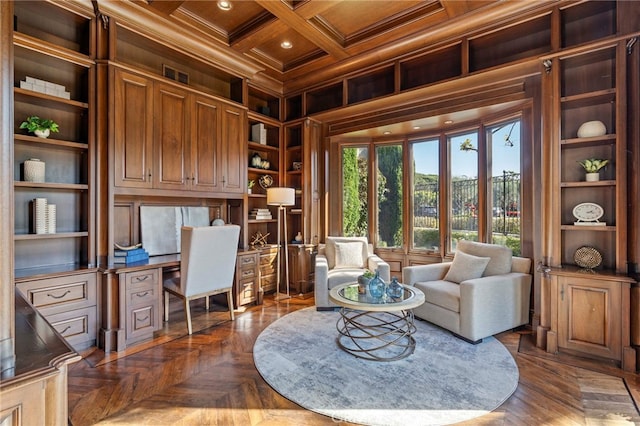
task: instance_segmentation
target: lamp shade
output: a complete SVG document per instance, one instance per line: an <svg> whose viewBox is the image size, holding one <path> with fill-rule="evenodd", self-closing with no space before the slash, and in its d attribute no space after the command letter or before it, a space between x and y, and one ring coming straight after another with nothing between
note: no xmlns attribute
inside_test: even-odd
<svg viewBox="0 0 640 426"><path fill-rule="evenodd" d="M267 189L267 204L270 205L286 206L290 206L295 204L295 191L293 188L279 187L272 187Z"/></svg>

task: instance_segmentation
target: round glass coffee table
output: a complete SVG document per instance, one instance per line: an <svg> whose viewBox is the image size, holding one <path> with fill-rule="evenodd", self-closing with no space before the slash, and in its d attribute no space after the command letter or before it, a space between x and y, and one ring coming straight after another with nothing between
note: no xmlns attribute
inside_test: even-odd
<svg viewBox="0 0 640 426"><path fill-rule="evenodd" d="M412 309L424 303L425 297L421 290L403 284L403 295L398 298L392 298L386 295L381 298L374 298L368 293L359 293L357 283L345 283L337 286L330 290L329 299L340 307L340 316L336 325L339 335L337 339L338 346L345 351L359 358L375 361L395 361L411 355L415 349L415 342L413 335L416 329L414 323L414 317Z"/></svg>

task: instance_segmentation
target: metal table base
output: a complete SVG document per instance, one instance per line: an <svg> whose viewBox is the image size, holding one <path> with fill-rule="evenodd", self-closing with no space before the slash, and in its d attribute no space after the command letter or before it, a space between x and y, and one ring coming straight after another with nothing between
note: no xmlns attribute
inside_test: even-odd
<svg viewBox="0 0 640 426"><path fill-rule="evenodd" d="M343 307L340 311L341 315L336 324L337 329L340 334L337 339L338 347L351 354L362 359L387 362L402 359L412 354L415 349L415 342L413 335L416 330L413 311L409 310L401 310L392 312L380 311L362 311Z"/></svg>

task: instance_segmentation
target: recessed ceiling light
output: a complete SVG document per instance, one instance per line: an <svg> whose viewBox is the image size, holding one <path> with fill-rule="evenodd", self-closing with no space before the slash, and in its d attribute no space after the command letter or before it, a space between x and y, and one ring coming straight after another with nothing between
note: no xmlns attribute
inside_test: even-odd
<svg viewBox="0 0 640 426"><path fill-rule="evenodd" d="M390 135L391 133L391 131L384 131L383 134L386 135Z"/></svg>
<svg viewBox="0 0 640 426"><path fill-rule="evenodd" d="M226 0L220 0L217 2L217 6L222 10L227 11L231 9L232 7L232 5L230 1Z"/></svg>
<svg viewBox="0 0 640 426"><path fill-rule="evenodd" d="M416 130L421 129L421 126L413 126L413 129Z"/></svg>
<svg viewBox="0 0 640 426"><path fill-rule="evenodd" d="M455 122L452 120L448 120L444 121L444 124L452 124Z"/></svg>
<svg viewBox="0 0 640 426"><path fill-rule="evenodd" d="M285 49L291 49L292 47L292 43L290 41L286 40L281 43L281 47Z"/></svg>

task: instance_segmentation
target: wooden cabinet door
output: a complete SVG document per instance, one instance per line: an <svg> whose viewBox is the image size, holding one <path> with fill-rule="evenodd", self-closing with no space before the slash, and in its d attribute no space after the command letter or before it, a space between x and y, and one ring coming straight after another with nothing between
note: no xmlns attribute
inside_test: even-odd
<svg viewBox="0 0 640 426"><path fill-rule="evenodd" d="M198 96L194 98L191 129L192 133L190 152L191 160L190 170L191 190L200 191L218 191L221 189L220 170L216 160L218 156L218 148L220 137L220 104L206 97Z"/></svg>
<svg viewBox="0 0 640 426"><path fill-rule="evenodd" d="M245 128L246 120L244 110L225 104L222 108L222 135L218 149L219 157L218 166L221 172L220 177L222 185L221 191L228 193L242 193L245 191L246 159L246 138Z"/></svg>
<svg viewBox="0 0 640 426"><path fill-rule="evenodd" d="M114 73L114 109L112 127L112 133L114 137L114 185L121 187L148 188L152 187L153 109L153 82L147 79L115 68Z"/></svg>
<svg viewBox="0 0 640 426"><path fill-rule="evenodd" d="M189 93L167 85L157 83L154 97L154 129L155 163L153 182L154 188L184 190L188 188L189 179L187 167L189 163Z"/></svg>
<svg viewBox="0 0 640 426"><path fill-rule="evenodd" d="M602 281L593 279L569 277L558 277L559 306L558 327L558 343L559 347L617 360L621 360L622 354L621 336L622 316L622 300L621 283L613 281Z"/></svg>

